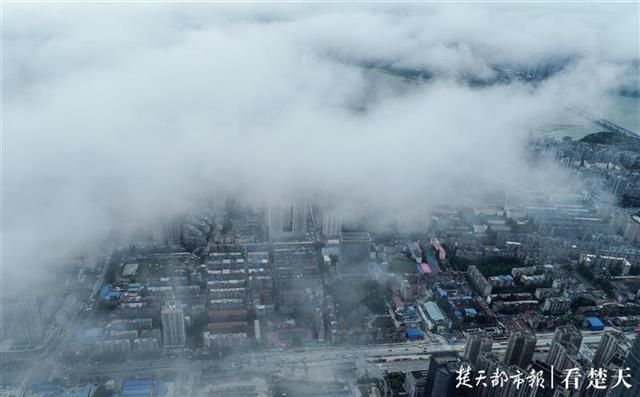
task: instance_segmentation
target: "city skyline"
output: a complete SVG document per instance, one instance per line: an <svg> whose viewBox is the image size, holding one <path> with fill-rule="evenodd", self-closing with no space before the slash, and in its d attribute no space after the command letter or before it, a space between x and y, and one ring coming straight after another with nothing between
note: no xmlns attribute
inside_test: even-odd
<svg viewBox="0 0 640 397"><path fill-rule="evenodd" d="M640 99L640 6L637 2L583 3L353 2L151 2L4 2L0 3L1 63L0 397L640 397Z"/></svg>

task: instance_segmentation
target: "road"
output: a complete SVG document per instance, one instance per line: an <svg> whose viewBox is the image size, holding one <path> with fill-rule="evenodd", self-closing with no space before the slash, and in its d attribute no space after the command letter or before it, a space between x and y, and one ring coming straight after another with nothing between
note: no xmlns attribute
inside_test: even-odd
<svg viewBox="0 0 640 397"><path fill-rule="evenodd" d="M131 361L93 365L85 365L72 371L78 377L84 377L125 374L129 375L144 374L159 371L191 371L228 370L232 371L238 369L259 373L276 368L293 365L325 363L331 365L342 363L383 359L401 360L405 359L412 360L427 359L431 353L448 351L462 353L464 349L464 343L451 345L428 342L401 342L403 343L385 344L369 346L333 346L309 348L304 348L293 350L271 350L262 352L242 353L233 354L225 358L221 364L218 360L169 360L165 358L153 360ZM539 351L545 351L550 344L554 333L542 333L537 335ZM598 343L604 331L585 331L584 336L584 343L593 345ZM494 343L493 350L499 352L505 352L508 341Z"/></svg>

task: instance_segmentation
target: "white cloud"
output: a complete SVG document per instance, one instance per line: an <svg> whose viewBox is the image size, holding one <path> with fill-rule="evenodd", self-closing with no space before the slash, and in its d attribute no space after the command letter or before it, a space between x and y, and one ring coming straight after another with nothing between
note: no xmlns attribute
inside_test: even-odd
<svg viewBox="0 0 640 397"><path fill-rule="evenodd" d="M3 264L9 273L23 273L73 249L95 243L113 228L126 229L181 209L205 195L235 192L257 201L315 191L356 208L363 202L385 210L424 208L437 201L490 186L495 187L535 176L522 157L528 131L570 104L595 109L602 105L602 96L619 77L620 64L637 59L637 5L585 6L503 6L324 6L264 5L256 9L243 5L51 5L35 7L15 4L5 5L4 35ZM456 81L461 76L492 77L495 64L529 65L567 56L576 57L575 65L536 88L519 83L476 89ZM436 78L424 85L406 85L357 65L373 61L397 67L426 68L436 73Z"/></svg>

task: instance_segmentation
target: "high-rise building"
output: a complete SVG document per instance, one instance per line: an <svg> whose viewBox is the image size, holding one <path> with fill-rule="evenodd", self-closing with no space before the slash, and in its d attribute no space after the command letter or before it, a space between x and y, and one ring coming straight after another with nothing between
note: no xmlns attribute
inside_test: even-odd
<svg viewBox="0 0 640 397"><path fill-rule="evenodd" d="M594 368L604 368L613 362L611 361L616 361L618 366L622 363L629 349L629 343L623 332L616 330L612 330L604 333L594 355L592 360Z"/></svg>
<svg viewBox="0 0 640 397"><path fill-rule="evenodd" d="M527 397L532 395L532 388L527 384L526 379L527 374L524 370L516 366L509 366L506 372L510 378L508 382L502 387L496 388L499 390L498 397ZM519 383L513 380L513 377L517 377L519 374L523 382Z"/></svg>
<svg viewBox="0 0 640 397"><path fill-rule="evenodd" d="M184 221L181 217L176 216L166 220L162 224L161 233L161 239L164 244L177 244L181 242L182 236L183 231Z"/></svg>
<svg viewBox="0 0 640 397"><path fill-rule="evenodd" d="M629 352L621 368L628 369L624 373L629 376L629 377L624 380L632 385L630 389L620 385L616 388L611 390L612 391L611 396L620 397L640 397L640 383L637 382L640 378L640 337L636 336Z"/></svg>
<svg viewBox="0 0 640 397"><path fill-rule="evenodd" d="M498 356L494 351L489 353L480 353L475 366L476 374L480 371L484 371L484 376L488 377L485 380L486 385L480 384L471 390L471 395L474 397L498 397L501 389L497 387L492 387L488 380L491 375L498 369L506 372L509 368L501 362Z"/></svg>
<svg viewBox="0 0 640 397"><path fill-rule="evenodd" d="M462 364L457 354L448 352L444 352L440 353L434 353L429 360L428 372L426 384L426 396L436 396L432 393L436 388L439 390L449 390L449 385L452 379L455 379L455 372ZM448 395L447 393L442 395Z"/></svg>
<svg viewBox="0 0 640 397"><path fill-rule="evenodd" d="M556 328L549 350L546 361L552 366L561 370L564 370L575 367L576 357L577 354L582 342L582 335L574 325L567 325Z"/></svg>
<svg viewBox="0 0 640 397"><path fill-rule="evenodd" d="M570 351L566 346L560 343L556 343L551 345L549 349L549 353L547 357L547 361L550 365L559 370L563 371L572 368L580 367L578 360L578 356Z"/></svg>
<svg viewBox="0 0 640 397"><path fill-rule="evenodd" d="M372 241L369 233L361 232L353 232L349 233L340 233L340 252L338 261L337 272L340 277L349 276L361 276L366 273L369 260L370 250Z"/></svg>
<svg viewBox="0 0 640 397"><path fill-rule="evenodd" d="M466 276L474 287L478 292L478 293L484 297L488 297L492 291L492 286L488 281L482 274L477 267L472 265L467 268Z"/></svg>
<svg viewBox="0 0 640 397"><path fill-rule="evenodd" d="M493 343L491 339L485 332L479 331L469 335L466 342L464 354L464 359L475 365L479 354L483 353L487 353L491 351Z"/></svg>
<svg viewBox="0 0 640 397"><path fill-rule="evenodd" d="M569 350L571 354L576 354L579 350L582 343L582 334L575 326L571 325L559 326L554 333L554 336L552 340L552 344L556 343L560 343L566 346Z"/></svg>
<svg viewBox="0 0 640 397"><path fill-rule="evenodd" d="M426 384L427 380L428 371L424 370L417 371L410 371L405 374L405 381L403 386L408 397L428 397L427 388Z"/></svg>
<svg viewBox="0 0 640 397"><path fill-rule="evenodd" d="M497 353L493 352L487 353L480 353L477 358L476 362L476 366L475 366L477 370L483 370L487 373L494 371L500 363L500 359Z"/></svg>
<svg viewBox="0 0 640 397"><path fill-rule="evenodd" d="M308 227L308 214L309 216L308 206L305 204L294 203L289 205L270 205L267 209L267 223L269 231L269 238L275 240L292 237L298 237L303 236L307 233Z"/></svg>
<svg viewBox="0 0 640 397"><path fill-rule="evenodd" d="M329 212L324 212L322 215L322 232L323 236L328 237L338 236L342 230L343 222L342 218L333 213Z"/></svg>
<svg viewBox="0 0 640 397"><path fill-rule="evenodd" d="M161 317L163 330L164 346L169 348L182 347L186 346L186 335L184 317L182 309L177 302L172 301L167 303L161 310Z"/></svg>
<svg viewBox="0 0 640 397"><path fill-rule="evenodd" d="M530 332L518 331L511 334L504 359L504 363L507 365L515 365L521 368L526 369L531 362L535 350L536 342L536 336Z"/></svg>
<svg viewBox="0 0 640 397"><path fill-rule="evenodd" d="M544 397L554 397L556 392L559 388L558 386L563 378L563 372L554 367L552 368L546 361L534 360L529 368L529 372L533 371L533 373L538 375L542 380L540 383L536 382L531 385L530 390L530 394L527 396Z"/></svg>
<svg viewBox="0 0 640 397"><path fill-rule="evenodd" d="M296 203L292 207L292 234L295 236L303 236L307 233L309 225L308 224L309 209L308 205Z"/></svg>
<svg viewBox="0 0 640 397"><path fill-rule="evenodd" d="M449 361L436 370L430 397L440 397L453 395L453 393L458 392L456 395L461 395L462 392L469 392L465 389L457 390L455 387L455 380L457 375L456 371L458 371L461 365L460 362Z"/></svg>

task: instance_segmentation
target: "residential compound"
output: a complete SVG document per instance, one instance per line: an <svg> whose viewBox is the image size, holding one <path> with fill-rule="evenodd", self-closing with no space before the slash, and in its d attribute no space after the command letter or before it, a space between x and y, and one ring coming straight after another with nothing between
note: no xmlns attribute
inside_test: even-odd
<svg viewBox="0 0 640 397"><path fill-rule="evenodd" d="M566 160L566 147L581 144L532 142L533 153L558 156L558 161L589 181L590 191L567 185L550 192L519 187L488 198L470 192L461 202L434 205L421 230L403 231L368 212L365 217L337 216L313 203L258 206L237 202L168 220L157 239L142 238L109 253L92 267L77 266L64 275L69 294L50 298L36 294L3 302L3 331L11 337L2 343L4 356L16 363L32 361L44 378L31 382L31 394L84 392L99 387L115 395L164 395L251 395L524 396L637 396L622 389L601 393L590 389L583 375L573 392L568 389L518 388L507 384L501 389L477 388L465 394L454 387L461 367L469 367L472 374L502 372L513 378L533 371L548 382L575 368L587 375L592 368L637 375L639 366L636 332L640 331L640 249L634 227L640 217L636 208L613 202L606 189L620 190L625 203L633 203L633 177L617 162L613 187L605 168ZM3 366L10 376L21 374L20 366ZM47 367L49 351L61 365Z"/></svg>

